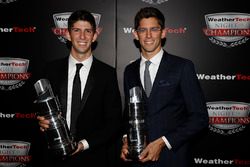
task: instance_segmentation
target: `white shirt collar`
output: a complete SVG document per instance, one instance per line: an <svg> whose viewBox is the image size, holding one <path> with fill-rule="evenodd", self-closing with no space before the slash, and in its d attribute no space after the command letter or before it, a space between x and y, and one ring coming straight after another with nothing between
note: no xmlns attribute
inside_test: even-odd
<svg viewBox="0 0 250 167"><path fill-rule="evenodd" d="M155 65L159 65L160 64L164 51L163 53L163 49L161 49L157 54L150 59L151 63ZM140 62L141 65L145 63L145 61L147 61L147 59L145 59L142 55L141 53L141 64Z"/></svg>
<svg viewBox="0 0 250 167"><path fill-rule="evenodd" d="M90 68L93 61L93 55L92 55L88 58L85 60L81 62L77 61L70 53L69 60L69 67L70 69L75 67L75 64L78 63L82 63L84 68L90 69L88 68Z"/></svg>

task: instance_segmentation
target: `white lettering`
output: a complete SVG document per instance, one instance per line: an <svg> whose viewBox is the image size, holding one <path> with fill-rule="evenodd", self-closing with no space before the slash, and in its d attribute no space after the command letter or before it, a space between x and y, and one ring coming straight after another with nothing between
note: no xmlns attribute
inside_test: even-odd
<svg viewBox="0 0 250 167"><path fill-rule="evenodd" d="M8 114L0 113L0 118L13 118L15 114Z"/></svg>
<svg viewBox="0 0 250 167"><path fill-rule="evenodd" d="M124 33L129 34L127 33L131 33L135 30L134 29L130 27L129 29L128 27L126 28L127 27L123 28L124 32Z"/></svg>
<svg viewBox="0 0 250 167"><path fill-rule="evenodd" d="M236 75L227 75L219 74L211 75L201 74L197 74L198 79L201 80L234 80L236 77Z"/></svg>
<svg viewBox="0 0 250 167"><path fill-rule="evenodd" d="M194 162L197 164L233 164L233 160L229 160L215 159L208 159L198 158L194 158Z"/></svg>

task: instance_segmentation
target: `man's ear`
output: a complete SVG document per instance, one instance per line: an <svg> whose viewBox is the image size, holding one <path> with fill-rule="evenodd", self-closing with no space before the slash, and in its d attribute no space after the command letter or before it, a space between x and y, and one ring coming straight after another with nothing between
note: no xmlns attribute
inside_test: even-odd
<svg viewBox="0 0 250 167"><path fill-rule="evenodd" d="M67 28L64 35L64 39L65 38L69 41L71 41L70 35L68 30Z"/></svg>
<svg viewBox="0 0 250 167"><path fill-rule="evenodd" d="M138 40L139 40L137 32L134 30L132 31L134 32L132 32L135 39Z"/></svg>
<svg viewBox="0 0 250 167"><path fill-rule="evenodd" d="M162 31L161 35L161 39L163 39L167 37L167 28L165 27Z"/></svg>
<svg viewBox="0 0 250 167"><path fill-rule="evenodd" d="M96 31L93 36L92 43L96 41L98 36L100 32L98 32Z"/></svg>

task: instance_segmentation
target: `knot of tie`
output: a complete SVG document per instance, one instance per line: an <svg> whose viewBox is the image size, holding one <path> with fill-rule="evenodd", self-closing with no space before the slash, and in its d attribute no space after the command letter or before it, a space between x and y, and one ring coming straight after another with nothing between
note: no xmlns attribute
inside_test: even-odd
<svg viewBox="0 0 250 167"><path fill-rule="evenodd" d="M80 70L83 65L82 63L77 63L76 66L76 73L79 73Z"/></svg>
<svg viewBox="0 0 250 167"><path fill-rule="evenodd" d="M145 65L146 67L145 68L149 69L149 67L151 63L151 61L147 60L146 62L145 60Z"/></svg>

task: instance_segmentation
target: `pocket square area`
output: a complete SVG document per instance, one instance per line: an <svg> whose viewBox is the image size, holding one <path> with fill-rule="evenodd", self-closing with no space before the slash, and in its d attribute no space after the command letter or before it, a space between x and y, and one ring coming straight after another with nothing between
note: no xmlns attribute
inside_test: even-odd
<svg viewBox="0 0 250 167"><path fill-rule="evenodd" d="M159 86L167 86L171 85L168 81L164 80L160 80L158 83Z"/></svg>

